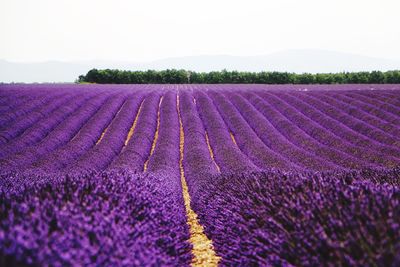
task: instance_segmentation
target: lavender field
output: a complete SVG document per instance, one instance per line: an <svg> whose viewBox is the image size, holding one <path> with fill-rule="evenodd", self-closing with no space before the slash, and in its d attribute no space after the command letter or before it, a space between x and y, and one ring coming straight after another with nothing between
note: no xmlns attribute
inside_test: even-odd
<svg viewBox="0 0 400 267"><path fill-rule="evenodd" d="M171 85L0 85L0 266L310 266L400 266L400 85Z"/></svg>

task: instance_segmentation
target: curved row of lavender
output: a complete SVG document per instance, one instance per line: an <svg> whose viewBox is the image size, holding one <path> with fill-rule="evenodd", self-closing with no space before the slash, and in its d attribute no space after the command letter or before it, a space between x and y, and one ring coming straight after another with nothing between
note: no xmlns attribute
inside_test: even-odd
<svg viewBox="0 0 400 267"><path fill-rule="evenodd" d="M304 266L327 265L362 265L395 266L400 263L400 133L400 85L268 86L262 85L0 85L0 265L99 265L132 266L162 265L183 266L190 264L192 257L189 228L186 217L180 177L180 136L179 109L184 134L183 167L193 208L223 265L285 265Z"/></svg>

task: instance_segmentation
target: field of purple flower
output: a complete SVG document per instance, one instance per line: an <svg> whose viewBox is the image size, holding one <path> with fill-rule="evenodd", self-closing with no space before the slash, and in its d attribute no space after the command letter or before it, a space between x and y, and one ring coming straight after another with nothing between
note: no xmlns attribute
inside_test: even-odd
<svg viewBox="0 0 400 267"><path fill-rule="evenodd" d="M400 85L191 85L0 85L0 266L216 266L400 266Z"/></svg>

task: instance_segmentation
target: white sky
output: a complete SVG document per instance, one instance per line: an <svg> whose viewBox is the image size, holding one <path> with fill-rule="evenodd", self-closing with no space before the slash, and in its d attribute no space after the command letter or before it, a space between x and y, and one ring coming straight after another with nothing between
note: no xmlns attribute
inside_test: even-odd
<svg viewBox="0 0 400 267"><path fill-rule="evenodd" d="M0 0L0 58L15 61L74 60L113 60L142 61L179 56L214 54L245 55L260 55L288 49L323 49L353 53L371 56L400 59L400 0L274 0L248 0L244 1L226 0L148 0L144 1L126 0Z"/></svg>

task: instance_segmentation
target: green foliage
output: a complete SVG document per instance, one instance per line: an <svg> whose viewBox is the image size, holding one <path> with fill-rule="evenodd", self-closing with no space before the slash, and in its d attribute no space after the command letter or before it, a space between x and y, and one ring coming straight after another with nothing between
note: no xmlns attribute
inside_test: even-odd
<svg viewBox="0 0 400 267"><path fill-rule="evenodd" d="M394 83L400 83L400 71L398 70L383 72L379 71L365 72L317 73L319 74L304 73L300 74L284 72L249 72L229 71L225 70L208 72L197 72L182 70L170 69L159 71L152 70L142 71L130 71L106 69L102 70L92 69L85 75L80 75L76 82L82 83L119 84L182 84L186 83L201 84L209 84L232 83L250 84L254 83L261 84L320 84L369 83L373 84Z"/></svg>

